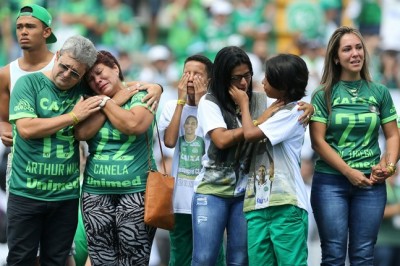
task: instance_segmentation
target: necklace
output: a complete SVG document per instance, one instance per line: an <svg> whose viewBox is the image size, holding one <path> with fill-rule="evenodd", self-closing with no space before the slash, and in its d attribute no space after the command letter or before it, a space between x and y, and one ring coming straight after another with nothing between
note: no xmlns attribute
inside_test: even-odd
<svg viewBox="0 0 400 266"><path fill-rule="evenodd" d="M349 94L353 97L358 97L358 94L361 87L363 83L363 79L356 81L341 81L341 82L343 86Z"/></svg>

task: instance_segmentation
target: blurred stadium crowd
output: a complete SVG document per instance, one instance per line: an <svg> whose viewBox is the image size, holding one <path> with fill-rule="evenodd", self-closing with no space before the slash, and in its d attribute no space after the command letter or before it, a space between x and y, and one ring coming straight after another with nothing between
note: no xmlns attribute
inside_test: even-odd
<svg viewBox="0 0 400 266"><path fill-rule="evenodd" d="M60 48L66 38L76 34L80 34L89 38L95 43L98 49L105 49L117 56L127 80L137 80L163 84L164 90L158 112L161 113L164 102L177 97L176 85L181 76L183 62L187 56L201 53L213 60L217 52L223 47L230 45L240 46L247 51L253 63L254 75L253 81L256 88L261 89L261 81L264 75L263 66L265 59L278 53L292 53L301 55L308 65L310 76L307 95L304 100L309 102L313 90L318 86L322 71L326 44L332 32L340 25L350 25L358 28L365 38L370 55L370 62L373 79L390 88L398 111L400 110L400 70L399 65L400 55L400 1L396 0L46 0L1 0L0 5L0 68L20 56L21 52L15 37L15 19L20 7L29 3L35 3L47 8L53 17L52 28L58 39L57 43L50 46L50 50L55 51ZM303 155L303 173L305 181L309 183L312 176L314 155L308 139L305 139ZM1 187L4 188L4 179L7 150L0 143L0 166ZM160 248L161 264L168 256L168 250ZM161 236L158 241L159 246L167 247L169 240ZM316 239L317 235L315 229L311 230L310 240ZM166 155L172 155L172 151L167 150Z"/></svg>

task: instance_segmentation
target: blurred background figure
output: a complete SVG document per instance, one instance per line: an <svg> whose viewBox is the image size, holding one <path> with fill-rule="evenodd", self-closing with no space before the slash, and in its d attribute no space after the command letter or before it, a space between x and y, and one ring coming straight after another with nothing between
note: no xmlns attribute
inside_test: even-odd
<svg viewBox="0 0 400 266"><path fill-rule="evenodd" d="M162 9L159 21L160 26L166 31L166 43L175 54L177 62L183 67L183 63L185 59L189 54L193 54L202 49L201 47L197 47L194 45L198 39L199 34L202 28L204 28L207 18L206 10L198 3L200 1L190 0L172 0Z"/></svg>
<svg viewBox="0 0 400 266"><path fill-rule="evenodd" d="M242 1L234 1L235 3L234 9L232 13L232 22L235 28L236 33L241 35L244 39L244 43L243 48L247 51L251 51L253 48L254 42L259 41L266 41L268 33L271 29L271 27L268 22L264 20L263 14L265 5L264 1L248 0L244 0Z"/></svg>
<svg viewBox="0 0 400 266"><path fill-rule="evenodd" d="M400 56L398 50L384 50L381 54L381 82L390 89L396 89L400 88L400 62L399 64Z"/></svg>
<svg viewBox="0 0 400 266"><path fill-rule="evenodd" d="M382 221L375 250L375 257L374 266L396 266L400 265L400 181L398 171L396 174L386 180L387 196L387 203L385 208L383 221Z"/></svg>
<svg viewBox="0 0 400 266"><path fill-rule="evenodd" d="M229 1L223 0L216 0L211 3L210 8L210 18L205 26L201 30L200 35L202 43L203 43L204 51L202 51L206 57L213 61L218 51L225 47L229 45L228 42L228 38L232 35L236 33L233 25L231 19L231 15L234 10L233 5Z"/></svg>
<svg viewBox="0 0 400 266"><path fill-rule="evenodd" d="M144 67L140 72L138 79L147 82L159 83L164 87L164 91L161 98L157 112L158 111L159 113L162 109L165 102L172 99L176 98L176 86L179 79L180 72L178 67L174 60L174 56L171 51L167 46L163 45L154 45L148 50Z"/></svg>
<svg viewBox="0 0 400 266"><path fill-rule="evenodd" d="M131 8L120 0L101 0L101 7L98 14L99 23L96 28L96 33L100 39L100 43L98 45L101 49L121 51L132 53L140 50L143 44L143 36L141 28L136 20Z"/></svg>
<svg viewBox="0 0 400 266"><path fill-rule="evenodd" d="M86 36L95 42L98 41L94 32L98 24L99 4L94 0L74 0L70 1L66 0L59 0L59 6L57 9L59 15L55 17L55 28L57 29L55 33L58 37L59 41L56 44L52 45L52 49L56 50L60 49L65 40L70 37L78 34L84 36Z"/></svg>

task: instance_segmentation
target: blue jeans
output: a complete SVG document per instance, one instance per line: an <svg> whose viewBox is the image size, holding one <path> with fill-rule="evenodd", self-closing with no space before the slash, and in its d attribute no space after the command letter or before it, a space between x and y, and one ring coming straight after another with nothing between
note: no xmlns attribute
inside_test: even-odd
<svg viewBox="0 0 400 266"><path fill-rule="evenodd" d="M227 245L226 249L227 265L248 265L247 246L247 226L243 211L243 197L228 198L224 198L212 195L199 194L195 193L193 198L192 207L193 244L192 266L201 266L216 265L218 255L225 230L227 231Z"/></svg>
<svg viewBox="0 0 400 266"><path fill-rule="evenodd" d="M363 266L373 265L374 259L374 245L375 245L386 202L386 187L384 183L365 188L359 188L352 185L345 176L315 172L313 179L311 194L311 203L318 229L321 241L322 255L322 260L321 265L345 265L346 254L348 245L349 260L352 266L362 265Z"/></svg>

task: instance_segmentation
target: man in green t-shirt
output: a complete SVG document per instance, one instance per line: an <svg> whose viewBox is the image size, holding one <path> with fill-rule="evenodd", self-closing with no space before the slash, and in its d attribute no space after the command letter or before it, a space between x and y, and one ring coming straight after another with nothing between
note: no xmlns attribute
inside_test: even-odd
<svg viewBox="0 0 400 266"><path fill-rule="evenodd" d="M10 122L13 128L13 157L10 180L10 189L8 203L8 234L7 238L9 251L7 259L7 265L34 265L38 248L40 241L40 259L42 265L64 265L70 251L78 220L79 184L79 154L78 150L79 142L74 139L74 126L94 112L100 109L101 98L93 97L86 100L80 98L85 92L80 81L87 70L94 64L97 54L96 49L91 41L81 36L75 36L68 39L56 54L53 68L48 71L29 74L22 77L16 82L10 101Z"/></svg>

